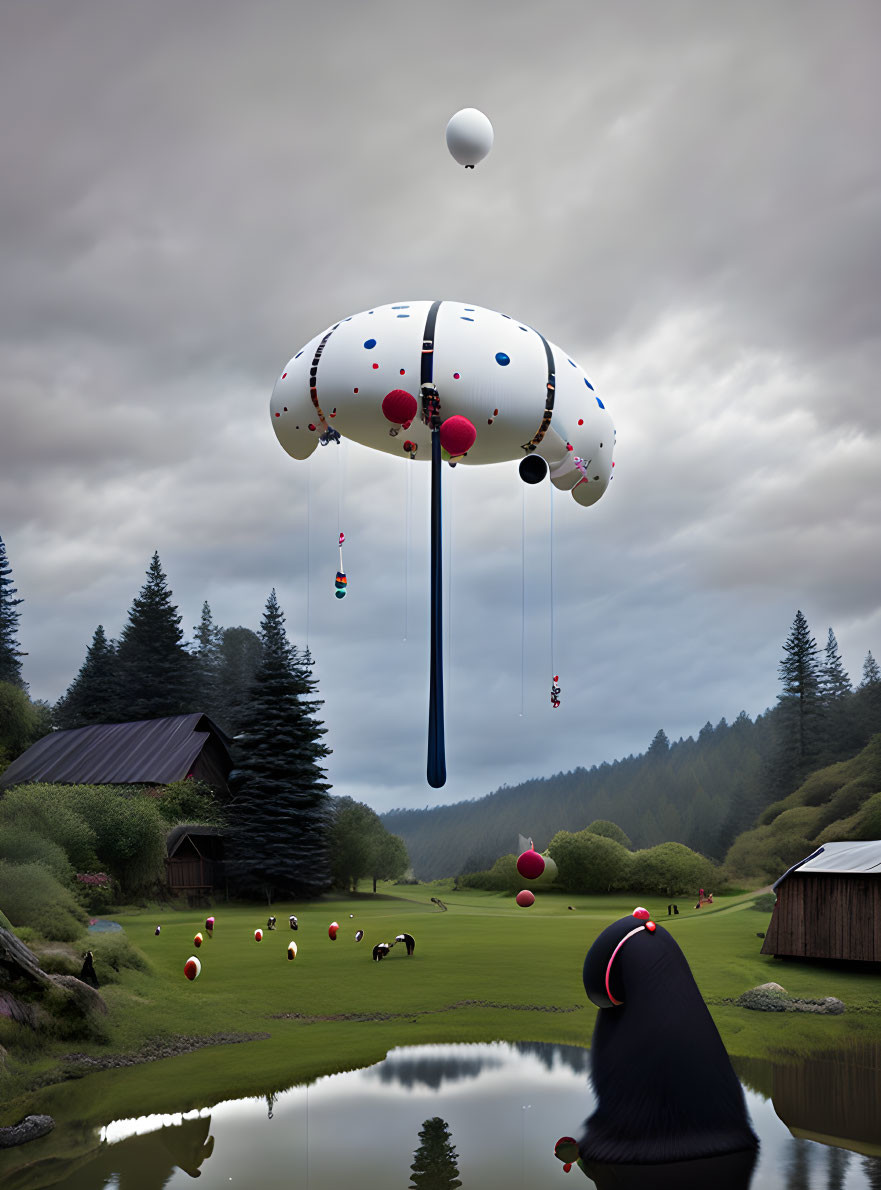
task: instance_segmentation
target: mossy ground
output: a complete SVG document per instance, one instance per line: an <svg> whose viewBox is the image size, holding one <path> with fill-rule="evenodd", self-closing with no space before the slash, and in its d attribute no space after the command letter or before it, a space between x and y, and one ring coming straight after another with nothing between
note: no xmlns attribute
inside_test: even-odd
<svg viewBox="0 0 881 1190"><path fill-rule="evenodd" d="M155 909L116 914L133 946L148 959L144 969L121 968L118 981L101 988L108 1006L107 1043L54 1041L25 1055L12 1046L7 1065L0 1124L13 1122L28 1110L68 1115L72 1086L76 1088L77 1118L85 1124L154 1112L180 1111L234 1097L267 1093L325 1074L378 1062L394 1045L523 1039L589 1046L596 1010L587 1002L580 977L584 954L599 930L638 904L632 893L588 898L542 892L531 909L520 909L508 895L452 890L449 882L417 886L381 886L379 894L271 907L279 926L255 943L253 931L266 926L266 907L219 904L200 910ZM730 1053L737 1057L798 1056L864 1039L881 1040L881 991L877 974L774 960L758 953L769 916L749 909L756 894L740 894L698 910L680 901L680 916L667 918L666 903L642 899L659 923L671 930L685 953ZM150 1045L219 1035L270 1034L261 1040L210 1046L171 1058L90 1074L76 1083L52 1081L83 1072L72 1051L104 1060L110 1054L136 1055ZM754 1013L733 1003L745 989L774 979L797 997L838 996L848 1008L838 1017ZM415 955L408 958L400 943L383 962L371 962L372 946L405 931L416 938ZM192 938L210 912L216 916L215 934L196 951ZM194 953L203 961L201 978L189 983L183 976L184 961ZM326 934L332 919L342 927L335 943ZM293 938L299 956L288 962L285 950ZM298 932L289 930L289 913L299 916ZM430 897L440 897L449 908L444 913ZM358 928L366 932L361 944L353 939Z"/></svg>

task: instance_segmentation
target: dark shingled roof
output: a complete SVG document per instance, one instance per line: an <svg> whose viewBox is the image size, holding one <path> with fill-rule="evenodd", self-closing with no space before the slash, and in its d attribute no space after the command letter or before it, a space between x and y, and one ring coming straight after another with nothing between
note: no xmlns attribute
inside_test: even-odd
<svg viewBox="0 0 881 1190"><path fill-rule="evenodd" d="M208 717L200 713L118 724L96 725L52 733L40 740L14 761L0 775L0 787L9 788L18 784L34 782L69 784L147 784L164 785L185 778L196 768L204 749L212 741L211 753L219 750L226 769L224 780L230 769L229 739ZM225 767L212 763L211 768Z"/></svg>

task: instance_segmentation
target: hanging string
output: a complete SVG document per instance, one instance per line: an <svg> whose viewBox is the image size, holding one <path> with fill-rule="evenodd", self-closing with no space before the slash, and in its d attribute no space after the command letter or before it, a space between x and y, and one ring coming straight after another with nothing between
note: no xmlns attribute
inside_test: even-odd
<svg viewBox="0 0 881 1190"><path fill-rule="evenodd" d="M406 459L404 465L406 475L405 500L405 530L404 553L404 628L403 641L407 643L408 633L409 591L409 569L411 532L412 460Z"/></svg>
<svg viewBox="0 0 881 1190"><path fill-rule="evenodd" d="M520 718L524 716L525 684L526 615L526 484L521 483L522 504L521 517L521 645L520 649L521 667Z"/></svg>
<svg viewBox="0 0 881 1190"><path fill-rule="evenodd" d="M560 704L560 694L559 677L555 669L555 587L554 564L554 491L553 484L549 482L550 500L550 637L551 667L553 678L551 689L551 705L556 710Z"/></svg>

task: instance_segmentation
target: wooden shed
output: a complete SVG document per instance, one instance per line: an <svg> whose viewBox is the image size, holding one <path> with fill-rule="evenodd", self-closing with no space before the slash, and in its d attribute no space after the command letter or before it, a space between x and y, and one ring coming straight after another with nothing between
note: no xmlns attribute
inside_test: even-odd
<svg viewBox="0 0 881 1190"><path fill-rule="evenodd" d="M223 886L223 846L222 829L210 826L182 824L175 827L170 831L166 841L167 855L165 861L167 885L173 893L194 894L208 893Z"/></svg>
<svg viewBox="0 0 881 1190"><path fill-rule="evenodd" d="M857 961L881 964L881 841L829 842L788 870L773 886L777 899L761 953L773 956Z"/></svg>

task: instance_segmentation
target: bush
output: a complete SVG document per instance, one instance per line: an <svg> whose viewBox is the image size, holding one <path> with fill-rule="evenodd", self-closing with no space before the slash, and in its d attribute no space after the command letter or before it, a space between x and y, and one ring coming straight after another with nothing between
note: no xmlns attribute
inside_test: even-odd
<svg viewBox="0 0 881 1190"><path fill-rule="evenodd" d="M135 948L123 931L102 934L96 934L90 942L96 974L101 985L118 982L120 972L125 968L144 972L149 970L149 964L142 952Z"/></svg>
<svg viewBox="0 0 881 1190"><path fill-rule="evenodd" d="M66 853L56 842L22 825L4 825L0 835L0 859L15 864L40 863L64 885L69 886L72 880L73 872Z"/></svg>
<svg viewBox="0 0 881 1190"><path fill-rule="evenodd" d="M512 853L498 858L490 870L465 874L457 877L458 887L473 888L489 891L514 893L520 890L524 885L524 881L517 871L516 866L516 858Z"/></svg>
<svg viewBox="0 0 881 1190"><path fill-rule="evenodd" d="M78 811L88 819L95 832L97 857L101 868L113 876L124 896L135 896L150 888L162 875L167 825L161 817L156 800L130 791L110 786L78 786L71 789Z"/></svg>
<svg viewBox="0 0 881 1190"><path fill-rule="evenodd" d="M631 848L631 841L622 828L612 821L599 819L591 823L586 829L591 833L612 839L627 849Z"/></svg>
<svg viewBox="0 0 881 1190"><path fill-rule="evenodd" d="M3 831L12 826L24 826L61 847L76 871L91 870L95 865L96 836L85 815L75 804L75 789L71 787L46 784L20 785L8 791L0 802L0 825Z"/></svg>
<svg viewBox="0 0 881 1190"><path fill-rule="evenodd" d="M3 859L0 863L0 902L8 919L21 937L20 926L30 927L46 938L58 941L73 941L82 934L87 917L71 892L66 888L40 863L12 864Z"/></svg>
<svg viewBox="0 0 881 1190"><path fill-rule="evenodd" d="M594 833L589 829L574 833L559 831L551 841L548 851L558 868L557 884L568 892L601 893L631 887L632 856L630 852L617 841Z"/></svg>
<svg viewBox="0 0 881 1190"><path fill-rule="evenodd" d="M156 800L160 815L167 825L176 825L181 823L223 826L225 822L222 809L211 787L195 779L189 778L166 785Z"/></svg>
<svg viewBox="0 0 881 1190"><path fill-rule="evenodd" d="M765 913L772 913L776 903L776 896L773 892L761 894L755 898L750 908Z"/></svg>
<svg viewBox="0 0 881 1190"><path fill-rule="evenodd" d="M666 842L646 850L638 851L633 858L632 887L636 890L668 896L691 894L697 895L699 887L711 890L717 874L712 862L680 843Z"/></svg>

